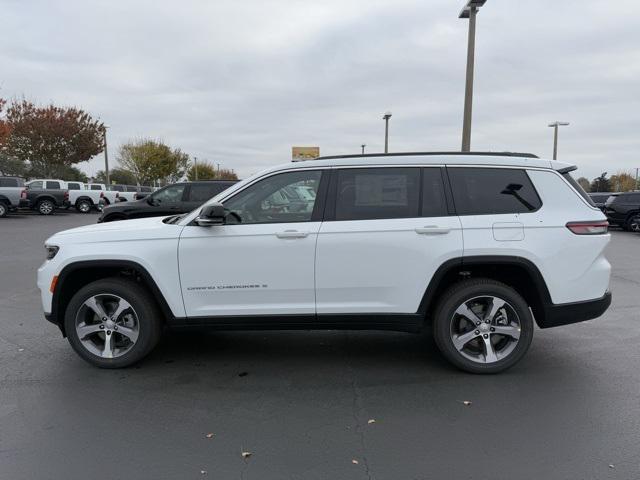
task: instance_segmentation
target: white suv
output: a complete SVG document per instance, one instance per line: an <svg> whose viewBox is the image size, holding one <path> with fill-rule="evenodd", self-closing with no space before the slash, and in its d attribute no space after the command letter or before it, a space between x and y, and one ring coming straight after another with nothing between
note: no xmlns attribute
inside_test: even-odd
<svg viewBox="0 0 640 480"><path fill-rule="evenodd" d="M568 173L574 166L525 154L493 154L414 153L331 157L273 167L231 187L198 209L186 215L93 225L60 232L47 240L48 258L37 273L46 318L58 326L79 355L97 367L125 367L145 357L157 343L164 326L208 326L219 329L369 329L419 332L430 325L440 351L452 364L472 373L494 373L510 367L523 357L532 339L535 321L541 329L599 317L610 305L610 266L603 253L610 238L605 217Z"/></svg>

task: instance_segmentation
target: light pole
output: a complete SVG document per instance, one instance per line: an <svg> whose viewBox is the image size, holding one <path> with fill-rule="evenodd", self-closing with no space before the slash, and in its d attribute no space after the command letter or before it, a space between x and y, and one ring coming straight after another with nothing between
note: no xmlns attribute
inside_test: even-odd
<svg viewBox="0 0 640 480"><path fill-rule="evenodd" d="M197 162L197 158L198 157L194 156L194 161L195 179L197 182L198 178L198 173Z"/></svg>
<svg viewBox="0 0 640 480"><path fill-rule="evenodd" d="M361 144L361 152L363 156L365 152L365 150L366 144Z"/></svg>
<svg viewBox="0 0 640 480"><path fill-rule="evenodd" d="M104 146L105 168L105 173L107 186L110 185L110 179L109 166L108 160L107 137L107 130L109 127L109 125L103 125L103 142Z"/></svg>
<svg viewBox="0 0 640 480"><path fill-rule="evenodd" d="M487 0L468 0L467 4L463 8L459 15L461 19L469 19L468 42L467 54L466 77L463 124L462 143L462 152L470 152L473 89L474 69L476 17L479 8L485 4Z"/></svg>
<svg viewBox="0 0 640 480"><path fill-rule="evenodd" d="M556 122L549 124L548 127L553 127L554 129L554 134L553 155L553 160L557 160L557 153L558 131L558 127L561 126L568 126L570 122L564 122L556 121Z"/></svg>
<svg viewBox="0 0 640 480"><path fill-rule="evenodd" d="M384 114L383 118L385 121L385 142L384 153L388 153L388 144L389 124L389 119L391 118L392 114L389 110Z"/></svg>

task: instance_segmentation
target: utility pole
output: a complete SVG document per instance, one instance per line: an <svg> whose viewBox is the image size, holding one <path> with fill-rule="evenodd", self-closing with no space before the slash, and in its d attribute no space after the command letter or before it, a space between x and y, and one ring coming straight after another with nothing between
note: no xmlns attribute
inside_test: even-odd
<svg viewBox="0 0 640 480"><path fill-rule="evenodd" d="M385 121L385 141L384 145L385 145L384 149L384 153L388 153L388 146L389 126L389 119L391 118L392 114L392 113L388 111L384 114L383 118Z"/></svg>
<svg viewBox="0 0 640 480"><path fill-rule="evenodd" d="M365 150L366 144L362 144L361 147L361 152L363 156L365 152Z"/></svg>
<svg viewBox="0 0 640 480"><path fill-rule="evenodd" d="M479 8L485 4L486 0L469 0L458 16L462 19L469 19L468 42L467 53L466 76L464 106L462 141L461 152L470 152L473 91L474 71L475 45L476 17Z"/></svg>
<svg viewBox="0 0 640 480"><path fill-rule="evenodd" d="M217 167L217 171L216 178L220 179L220 163L216 163Z"/></svg>
<svg viewBox="0 0 640 480"><path fill-rule="evenodd" d="M195 178L196 182L198 179L198 171L197 158L198 157L194 156L194 162Z"/></svg>
<svg viewBox="0 0 640 480"><path fill-rule="evenodd" d="M557 160L557 154L558 132L558 127L561 126L568 126L570 122L564 122L556 121L556 122L549 124L548 127L553 127L554 129L554 133L553 154L553 160Z"/></svg>
<svg viewBox="0 0 640 480"><path fill-rule="evenodd" d="M109 165L108 160L107 137L107 129L110 127L107 125L103 125L103 140L104 146L105 168L105 173L107 186L111 184L110 181Z"/></svg>

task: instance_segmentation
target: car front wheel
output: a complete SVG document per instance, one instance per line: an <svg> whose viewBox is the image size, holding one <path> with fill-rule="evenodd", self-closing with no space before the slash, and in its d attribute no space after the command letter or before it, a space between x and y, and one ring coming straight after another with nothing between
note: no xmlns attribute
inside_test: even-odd
<svg viewBox="0 0 640 480"><path fill-rule="evenodd" d="M4 202L0 201L0 218L7 216L8 212L8 208L6 204Z"/></svg>
<svg viewBox="0 0 640 480"><path fill-rule="evenodd" d="M488 279L474 279L460 282L449 289L443 296L436 309L433 321L435 341L443 355L454 365L465 371L473 373L498 373L515 365L527 352L533 336L533 317L525 300L513 289L502 283Z"/></svg>
<svg viewBox="0 0 640 480"><path fill-rule="evenodd" d="M134 281L111 278L96 281L80 289L72 298L65 313L65 328L70 344L81 357L92 365L102 368L120 368L129 366L139 361L147 355L159 341L162 325L161 315L154 301L144 288Z"/></svg>

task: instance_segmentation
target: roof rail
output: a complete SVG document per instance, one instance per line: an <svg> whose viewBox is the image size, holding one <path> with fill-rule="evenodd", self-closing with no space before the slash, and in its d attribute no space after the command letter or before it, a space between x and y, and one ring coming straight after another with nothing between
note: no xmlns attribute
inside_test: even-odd
<svg viewBox="0 0 640 480"><path fill-rule="evenodd" d="M536 155L531 153L507 152L474 152L446 151L441 151L437 152L405 152L383 153L353 154L328 156L322 156L313 160L337 159L344 158L361 158L374 157L397 156L424 156L447 155L456 156L466 155L489 156L515 157L528 158L540 158Z"/></svg>

